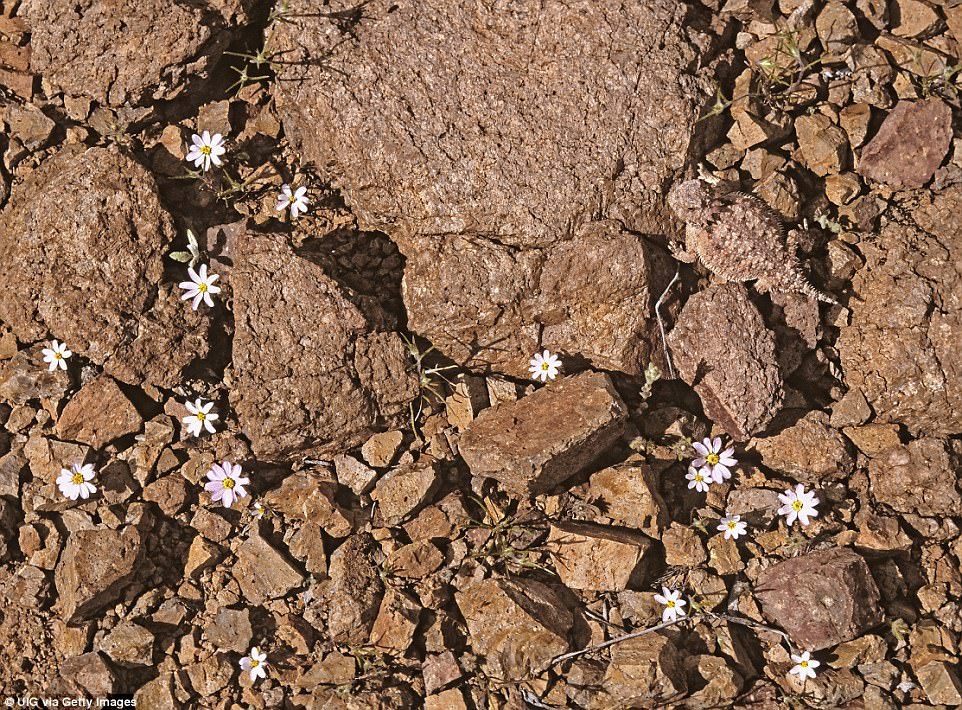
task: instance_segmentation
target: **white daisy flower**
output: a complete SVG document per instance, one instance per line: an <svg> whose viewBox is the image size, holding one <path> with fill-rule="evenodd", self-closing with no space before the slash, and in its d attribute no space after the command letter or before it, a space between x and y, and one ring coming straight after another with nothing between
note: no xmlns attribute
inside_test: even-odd
<svg viewBox="0 0 962 710"><path fill-rule="evenodd" d="M221 134L217 133L211 135L206 129L201 135L193 134L192 139L192 145L186 157L187 162L193 162L195 167L202 167L203 171L208 171L212 164L216 166L222 166L220 158L226 151L223 145L224 140Z"/></svg>
<svg viewBox="0 0 962 710"><path fill-rule="evenodd" d="M738 539L741 535L745 535L747 531L747 524L741 520L739 515L727 516L720 519L720 523L716 529L724 534L724 539Z"/></svg>
<svg viewBox="0 0 962 710"><path fill-rule="evenodd" d="M306 186L301 186L294 190L287 184L283 184L281 189L281 193L278 197L276 208L277 211L282 211L290 207L291 219L297 219L298 215L306 212L309 201L306 195L307 190Z"/></svg>
<svg viewBox="0 0 962 710"><path fill-rule="evenodd" d="M267 658L267 654L262 652L256 647L252 647L248 655L240 660L239 665L242 670L249 673L251 681L255 681L259 678L266 678Z"/></svg>
<svg viewBox="0 0 962 710"><path fill-rule="evenodd" d="M663 611L662 622L666 623L687 615L683 608L688 603L681 596L681 590L671 590L666 587L662 587L662 594L655 594L654 599L665 607Z"/></svg>
<svg viewBox="0 0 962 710"><path fill-rule="evenodd" d="M74 502L79 498L86 499L97 490L96 486L90 482L95 476L94 466L90 464L73 464L70 470L63 468L56 482L62 494Z"/></svg>
<svg viewBox="0 0 962 710"><path fill-rule="evenodd" d="M685 479L689 480L688 489L694 489L698 492L707 492L708 488L712 481L711 477L702 469L697 469L693 466L689 466L688 472Z"/></svg>
<svg viewBox="0 0 962 710"><path fill-rule="evenodd" d="M253 505L252 515L255 519L260 520L264 518L270 514L268 508L259 502L255 502Z"/></svg>
<svg viewBox="0 0 962 710"><path fill-rule="evenodd" d="M722 451L722 441L719 436L712 439L706 438L701 442L696 442L692 444L699 456L693 460L692 465L697 468L705 470L715 483L720 483L732 477L732 473L729 467L737 465L737 460L731 456L734 452L734 447L729 447Z"/></svg>
<svg viewBox="0 0 962 710"><path fill-rule="evenodd" d="M779 515L786 516L786 524L791 527L797 519L803 527L809 524L809 517L813 518L819 516L815 506L820 502L813 492L806 492L803 484L797 484L794 490L788 489L783 493L778 495L779 500L784 504L777 511Z"/></svg>
<svg viewBox="0 0 962 710"><path fill-rule="evenodd" d="M187 430L190 435L199 437L204 429L209 433L214 433L215 429L212 422L218 419L219 415L211 411L214 405L214 402L209 402L205 405L199 397L193 404L189 401L185 402L186 407L191 414L182 418L182 423L186 426Z"/></svg>
<svg viewBox="0 0 962 710"><path fill-rule="evenodd" d="M544 382L555 379L560 371L561 364L557 355L551 354L547 349L540 353L536 353L529 362L529 369L532 379Z"/></svg>
<svg viewBox="0 0 962 710"><path fill-rule="evenodd" d="M55 371L58 367L63 370L67 369L66 359L71 357L72 353L65 344L61 343L57 340L53 340L50 344L50 347L42 349L43 361L49 364L48 371Z"/></svg>
<svg viewBox="0 0 962 710"><path fill-rule="evenodd" d="M205 489L212 494L212 500L222 502L225 507L230 508L234 501L248 496L245 487L250 482L249 478L240 476L242 471L241 466L225 461L221 464L214 464L207 475L208 481L205 485Z"/></svg>
<svg viewBox="0 0 962 710"><path fill-rule="evenodd" d="M800 655L791 654L791 659L796 665L791 668L789 672L797 676L802 680L809 678L814 679L816 675L815 669L820 666L820 662L811 658L809 652L805 651Z"/></svg>
<svg viewBox="0 0 962 710"><path fill-rule="evenodd" d="M208 274L207 265L203 263L196 272L192 267L187 268L190 281L180 282L179 287L188 291L180 297L184 300L193 299L192 309L196 311L202 300L211 308L214 304L210 294L217 294L222 290L213 283L220 277L212 273Z"/></svg>

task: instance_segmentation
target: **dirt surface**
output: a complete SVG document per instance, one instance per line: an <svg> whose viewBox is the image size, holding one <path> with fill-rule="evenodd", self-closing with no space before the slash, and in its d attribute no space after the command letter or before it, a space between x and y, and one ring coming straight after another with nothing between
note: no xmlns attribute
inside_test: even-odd
<svg viewBox="0 0 962 710"><path fill-rule="evenodd" d="M9 705L35 698L129 698L142 708L363 708L490 709L962 707L962 168L959 138L962 3L925 0L562 0L483 3L454 0L256 0L73 2L0 1L0 669L0 698Z"/></svg>

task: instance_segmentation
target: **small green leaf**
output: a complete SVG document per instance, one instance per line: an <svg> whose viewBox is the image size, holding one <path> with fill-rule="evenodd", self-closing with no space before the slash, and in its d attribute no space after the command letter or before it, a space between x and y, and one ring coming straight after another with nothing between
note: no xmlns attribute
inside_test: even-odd
<svg viewBox="0 0 962 710"><path fill-rule="evenodd" d="M187 252L177 251L179 252L173 252L168 255L171 259L182 263L186 263L192 261L192 255Z"/></svg>

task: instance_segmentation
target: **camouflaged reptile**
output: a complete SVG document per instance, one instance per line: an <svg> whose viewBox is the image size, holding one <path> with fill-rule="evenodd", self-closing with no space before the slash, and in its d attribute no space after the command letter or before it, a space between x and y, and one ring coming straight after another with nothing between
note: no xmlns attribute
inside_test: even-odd
<svg viewBox="0 0 962 710"><path fill-rule="evenodd" d="M758 289L764 291L799 292L828 303L837 304L836 300L813 287L804 274L781 221L773 209L757 197L737 191L725 191L696 179L676 184L668 194L668 203L677 216L686 222L685 249L674 254L679 260L691 263L697 258L714 275L729 281L741 282L754 280Z"/></svg>

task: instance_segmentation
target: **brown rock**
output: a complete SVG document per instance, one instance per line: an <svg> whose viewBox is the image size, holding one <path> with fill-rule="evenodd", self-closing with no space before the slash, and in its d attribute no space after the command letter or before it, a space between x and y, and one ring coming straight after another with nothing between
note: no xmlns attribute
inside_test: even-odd
<svg viewBox="0 0 962 710"><path fill-rule="evenodd" d="M236 549L236 560L232 571L246 599L253 604L263 604L266 600L279 598L285 596L304 583L304 575L269 543L257 534L253 533Z"/></svg>
<svg viewBox="0 0 962 710"><path fill-rule="evenodd" d="M474 475L496 478L510 491L520 494L531 494L546 491L582 470L598 457L623 434L628 411L606 374L585 372L544 387L516 402L507 402L483 411L464 433L459 443L460 453Z"/></svg>
<svg viewBox="0 0 962 710"><path fill-rule="evenodd" d="M801 160L805 166L818 176L825 176L838 173L846 167L848 152L848 142L846 133L823 114L799 116L795 124Z"/></svg>
<svg viewBox="0 0 962 710"><path fill-rule="evenodd" d="M952 334L962 330L962 186L952 186L932 195L920 194L912 214L890 220L870 243L860 245L867 262L854 278L851 287L861 300L851 300L851 325L842 327L837 345L847 386L862 392L877 415L877 423L902 423L915 435L951 436L962 432L962 354Z"/></svg>
<svg viewBox="0 0 962 710"><path fill-rule="evenodd" d="M150 708L158 710L178 710L180 704L174 695L172 685L172 673L163 673L156 678L147 682L136 691L134 698L137 706Z"/></svg>
<svg viewBox="0 0 962 710"><path fill-rule="evenodd" d="M937 11L931 4L917 0L893 0L891 9L893 22L891 31L896 35L904 37L916 37L924 35L928 35L942 24L941 19Z"/></svg>
<svg viewBox="0 0 962 710"><path fill-rule="evenodd" d="M846 548L831 548L783 561L764 570L757 578L754 591L766 616L784 629L795 644L807 650L816 651L853 639L882 620L882 612L879 607L879 592L863 558Z"/></svg>
<svg viewBox="0 0 962 710"><path fill-rule="evenodd" d="M417 626L421 610L420 604L409 594L388 588L382 599L379 611L371 630L370 644L376 648L390 653L403 654L413 641L414 632Z"/></svg>
<svg viewBox="0 0 962 710"><path fill-rule="evenodd" d="M359 496L369 491L377 477L377 473L366 465L349 455L339 455L334 458L335 473L338 483L350 489Z"/></svg>
<svg viewBox="0 0 962 710"><path fill-rule="evenodd" d="M265 495L264 500L268 508L294 520L306 521L318 526L331 536L337 538L344 538L353 530L349 511L341 507L336 501L337 484L310 471L300 471L286 477L279 487Z"/></svg>
<svg viewBox="0 0 962 710"><path fill-rule="evenodd" d="M392 574L405 578L414 579L422 579L439 568L444 561L444 553L434 544L428 540L421 540L400 547L391 554L388 559L388 567Z"/></svg>
<svg viewBox="0 0 962 710"><path fill-rule="evenodd" d="M31 70L41 74L54 92L90 96L102 104L117 106L127 103L140 104L173 98L183 91L188 80L203 73L216 62L230 38L222 17L191 6L171 7L164 2L125 0L108 7L89 0L67 7L29 0L20 7L20 15L28 21L31 29ZM73 47L74 51L64 56L63 47Z"/></svg>
<svg viewBox="0 0 962 710"><path fill-rule="evenodd" d="M425 710L468 710L469 708L464 698L462 690L456 688L452 688L435 695L430 695L424 699L424 706Z"/></svg>
<svg viewBox="0 0 962 710"><path fill-rule="evenodd" d="M737 543L733 538L725 539L723 535L713 535L708 542L709 566L715 570L720 576L736 574L745 568L739 552Z"/></svg>
<svg viewBox="0 0 962 710"><path fill-rule="evenodd" d="M196 530L204 537L218 543L222 543L226 541L233 528L230 522L221 515L204 507L198 507L190 524Z"/></svg>
<svg viewBox="0 0 962 710"><path fill-rule="evenodd" d="M829 53L843 54L854 42L858 36L858 29L855 15L841 2L833 1L826 4L817 17L815 23L815 29L822 44Z"/></svg>
<svg viewBox="0 0 962 710"><path fill-rule="evenodd" d="M204 628L204 633L207 638L219 651L233 651L239 653L246 653L249 649L252 637L252 629L249 610L247 608L237 609L224 608L219 610L212 620Z"/></svg>
<svg viewBox="0 0 962 710"><path fill-rule="evenodd" d="M463 678L463 672L454 654L450 651L446 651L440 654L427 656L422 665L422 673L426 693L431 694Z"/></svg>
<svg viewBox="0 0 962 710"><path fill-rule="evenodd" d="M384 591L384 586L373 558L377 546L369 533L355 533L333 552L330 559L329 572L331 584L326 596L327 623L326 628L333 640L340 643L363 644L368 642L372 626L377 616Z"/></svg>
<svg viewBox="0 0 962 710"><path fill-rule="evenodd" d="M184 576L189 579L198 579L205 571L218 563L224 556L224 552L220 547L198 534L192 540L184 567Z"/></svg>
<svg viewBox="0 0 962 710"><path fill-rule="evenodd" d="M356 295L340 287L321 267L295 254L285 243L284 235L248 235L242 240L231 277L234 294L234 317L237 329L234 338L233 359L237 380L229 395L232 405L259 458L278 459L296 452L314 455L333 453L362 444L381 421L400 423L407 403L417 392L414 379L407 370L408 354L397 333L376 333L362 311L350 301ZM284 412L284 416L269 416L268 412Z"/></svg>
<svg viewBox="0 0 962 710"><path fill-rule="evenodd" d="M844 437L829 425L829 416L822 412L814 411L808 413L796 423L774 436L754 440L753 447L761 455L763 465L788 474L800 481L809 482L844 479L853 472L855 462Z"/></svg>
<svg viewBox="0 0 962 710"><path fill-rule="evenodd" d="M690 527L676 523L672 523L662 536L662 541L665 547L665 558L666 564L687 567L696 567L704 563L707 557L703 543L697 533Z"/></svg>
<svg viewBox="0 0 962 710"><path fill-rule="evenodd" d="M361 449L362 458L371 466L383 468L389 466L393 461L399 450L403 440L403 432L395 430L372 435L364 444Z"/></svg>
<svg viewBox="0 0 962 710"><path fill-rule="evenodd" d="M959 677L957 670L947 663L934 661L915 669L916 676L930 703L937 705L956 706L962 705L962 681Z"/></svg>
<svg viewBox="0 0 962 710"><path fill-rule="evenodd" d="M83 152L67 148L47 161L16 188L0 217L0 280L7 284L8 297L0 300L0 319L10 325L20 340L35 341L52 332L75 352L88 358L118 380L141 386L146 383L170 388L181 383L181 370L195 358L207 356L206 316L183 306L174 286L163 278L165 252L176 234L170 217L161 207L153 177L135 161L114 148L91 148ZM50 234L70 234L70 239L50 239ZM45 195L41 209L35 195Z"/></svg>
<svg viewBox="0 0 962 710"><path fill-rule="evenodd" d="M112 629L102 642L100 649L114 662L124 666L152 666L153 662L154 635L141 625L131 622L123 622Z"/></svg>
<svg viewBox="0 0 962 710"><path fill-rule="evenodd" d="M160 477L143 489L143 498L147 501L156 503L163 513L169 517L176 515L186 504L191 492L190 484L178 473L171 473Z"/></svg>
<svg viewBox="0 0 962 710"><path fill-rule="evenodd" d="M648 570L645 558L654 547L652 540L642 534L624 529L601 526L586 522L565 521L552 523L546 545L547 549L551 553L558 575L568 588L582 590L619 591L642 583Z"/></svg>
<svg viewBox="0 0 962 710"><path fill-rule="evenodd" d="M587 498L601 509L602 513L618 524L641 530L651 537L657 539L668 522L667 508L659 490L654 472L649 465L639 462L628 462L597 472L590 477L586 494Z"/></svg>
<svg viewBox="0 0 962 710"><path fill-rule="evenodd" d="M445 411L446 417L451 426L463 430L476 418L479 412L490 405L489 397L485 378L471 375L464 375L456 382L454 391L449 397L445 398Z"/></svg>
<svg viewBox="0 0 962 710"><path fill-rule="evenodd" d="M324 576L327 572L327 559L324 548L324 539L320 527L312 523L306 522L301 524L289 541L289 550L294 557L303 563L306 570L309 574Z"/></svg>
<svg viewBox="0 0 962 710"><path fill-rule="evenodd" d="M368 6L355 43L333 42L338 29L323 13L331 9L319 1L304 8L311 20L277 27L278 51L291 53L292 68L278 85L277 98L287 129L317 164L328 165L364 227L391 231L407 258L404 295L411 326L459 363L525 375L527 358L540 346L583 353L595 366L630 371L645 367L638 354L649 349L650 303L639 306L656 287L647 265L661 256L634 234L663 232L667 227L657 192L684 163L683 154L693 142L702 79L686 72L696 53L682 33L686 9L668 0L579 8L565 2L546 9L535 3L514 4L506 15L469 3L451 4L432 0L417 13L382 1ZM631 231L618 234L611 245L599 245L581 229L600 214L625 221ZM428 56L453 48L473 68L456 79ZM561 53L573 59L551 75L507 70L511 66L541 66ZM566 289L562 298L535 282L542 262L554 258L558 263L544 274ZM534 249L569 242L575 256L571 264ZM605 42L619 49L617 70L601 47ZM641 126L656 126L665 141L653 144ZM321 71L312 58L320 57L337 72ZM552 331L550 344L537 339L543 326ZM427 26L418 21L422 11L439 19ZM425 76L425 84L397 80L412 75ZM460 170L467 163L480 166L480 172ZM657 62L660 72L638 71ZM613 260L595 268L604 253ZM637 252L648 253L642 262L633 261ZM567 102L589 110L569 111ZM489 122L494 114L513 120ZM627 80L632 71L643 80ZM493 109L490 96L501 97Z"/></svg>
<svg viewBox="0 0 962 710"><path fill-rule="evenodd" d="M142 552L141 535L135 527L129 526L120 531L101 528L76 531L70 535L55 572L55 579L61 615L71 623L91 618L107 606L117 600L127 585L131 582Z"/></svg>
<svg viewBox="0 0 962 710"><path fill-rule="evenodd" d="M554 657L569 650L567 635L573 625L573 617L561 600L548 586L532 580L520 579L513 581L501 579L487 579L473 584L455 594L457 604L467 624L471 646L474 652L484 657L484 664L492 676L507 679L521 679L541 669Z"/></svg>
<svg viewBox="0 0 962 710"><path fill-rule="evenodd" d="M604 676L603 687L610 696L617 701L614 705L624 707L652 707L662 705L680 697L688 691L682 653L668 637L656 632L625 641L612 647L611 660Z"/></svg>
<svg viewBox="0 0 962 710"><path fill-rule="evenodd" d="M64 660L60 667L61 677L74 686L90 696L106 698L119 690L119 680L101 652L90 652Z"/></svg>
<svg viewBox="0 0 962 710"><path fill-rule="evenodd" d="M916 102L900 101L888 115L876 135L862 150L857 171L866 177L898 189L916 188L921 187L930 180L946 155L952 140L952 109L940 99L934 97Z"/></svg>
<svg viewBox="0 0 962 710"><path fill-rule="evenodd" d="M764 429L781 407L783 398L783 385L776 358L774 336L766 327L758 310L750 300L746 288L739 284L725 284L711 287L692 296L686 304L669 336L669 343L681 378L694 386L709 417L737 440L744 440Z"/></svg>
<svg viewBox="0 0 962 710"><path fill-rule="evenodd" d="M213 654L201 662L186 666L185 671L191 687L195 692L203 697L213 695L228 685L233 674L233 669L228 660L219 654Z"/></svg>
<svg viewBox="0 0 962 710"><path fill-rule="evenodd" d="M371 496L378 504L378 514L385 525L391 526L398 525L427 503L440 484L436 462L426 458L415 463L402 465L389 472L379 479Z"/></svg>
<svg viewBox="0 0 962 710"><path fill-rule="evenodd" d="M323 267L295 254L286 244L286 236L248 234L238 242L235 266L231 272L236 330L233 342L233 365L238 377L230 392L230 402L259 459L281 459L295 452L317 456L334 453L362 444L376 427L384 423L400 424L418 388L410 371L408 352L397 333L375 331L375 326L355 303L357 295L328 276ZM383 314L373 313L374 318L384 320Z"/></svg>
<svg viewBox="0 0 962 710"><path fill-rule="evenodd" d="M18 352L0 367L0 398L14 405L23 405L32 400L51 400L58 402L63 399L70 385L70 376L62 371L50 372L42 360L42 350L48 346L44 343L40 343Z"/></svg>
<svg viewBox="0 0 962 710"><path fill-rule="evenodd" d="M957 443L928 438L911 441L907 446L899 446L869 461L869 475L873 498L900 512L931 516L953 515L962 505L962 494L959 489L957 473L962 462L962 446Z"/></svg>
<svg viewBox="0 0 962 710"><path fill-rule="evenodd" d="M88 444L96 449L102 448L108 443L128 434L139 432L143 424L143 420L133 405L112 378L105 376L100 376L86 384L70 399L57 422L56 432L60 438Z"/></svg>

